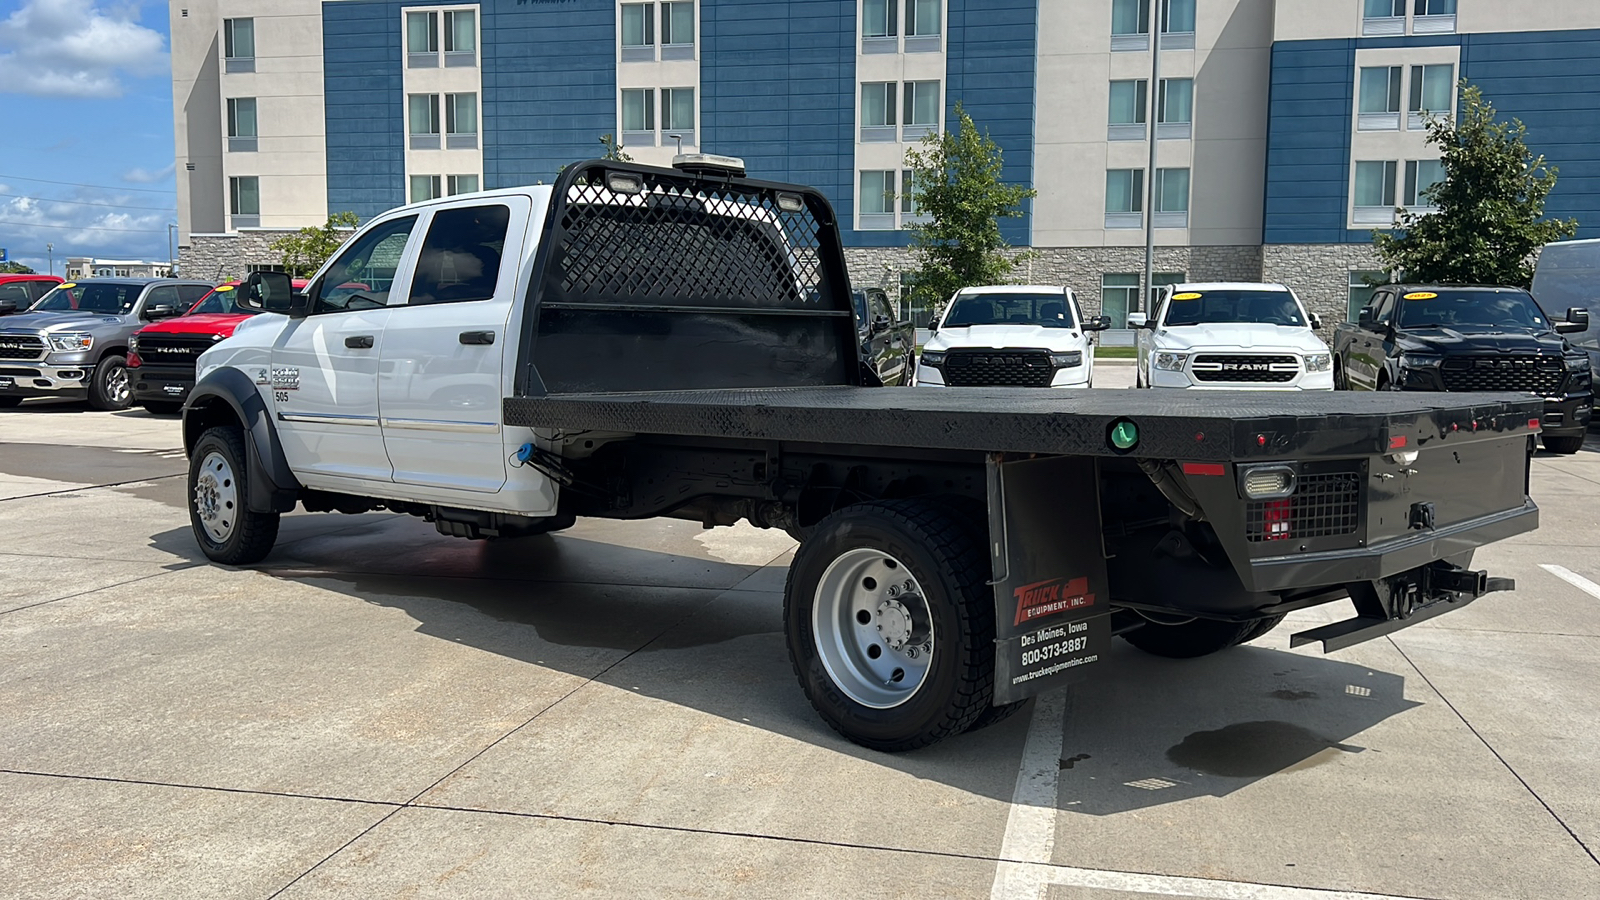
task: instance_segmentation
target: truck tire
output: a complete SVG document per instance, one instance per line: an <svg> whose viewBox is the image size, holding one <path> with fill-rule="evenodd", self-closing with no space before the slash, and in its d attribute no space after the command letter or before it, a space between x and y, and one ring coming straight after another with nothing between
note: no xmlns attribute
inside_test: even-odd
<svg viewBox="0 0 1600 900"><path fill-rule="evenodd" d="M126 365L126 358L118 354L111 354L102 358L93 370L88 391L88 403L94 410L113 411L127 409L132 403L132 388Z"/></svg>
<svg viewBox="0 0 1600 900"><path fill-rule="evenodd" d="M1251 630L1237 642L1240 644L1248 643L1265 635L1278 626L1283 620L1285 616L1281 614L1253 621Z"/></svg>
<svg viewBox="0 0 1600 900"><path fill-rule="evenodd" d="M1258 620L1244 623L1202 619L1194 619L1181 624L1164 624L1152 621L1122 635L1125 640L1142 651L1161 657L1178 659L1195 658L1212 654L1261 636L1281 621L1279 617L1263 628L1261 623L1270 620Z"/></svg>
<svg viewBox="0 0 1600 900"><path fill-rule="evenodd" d="M897 752L924 747L973 727L991 707L994 672L994 627L992 591L987 583L990 563L981 527L952 504L931 499L863 503L839 510L818 524L797 552L785 589L784 620L790 659L804 692L820 716L846 739L875 750Z"/></svg>
<svg viewBox="0 0 1600 900"><path fill-rule="evenodd" d="M248 480L246 469L248 462L243 432L238 427L223 426L206 429L190 451L190 466L187 481L187 496L192 529L202 550L210 560L228 565L246 565L260 561L269 553L275 542L279 526L279 514L250 512L247 505Z"/></svg>
<svg viewBox="0 0 1600 900"><path fill-rule="evenodd" d="M141 404L146 411L153 415L166 416L171 415L175 415L181 412L183 403L179 402L146 401Z"/></svg>
<svg viewBox="0 0 1600 900"><path fill-rule="evenodd" d="M1565 455L1575 454L1582 449L1585 439L1584 435L1563 436L1541 435L1541 441L1544 447L1548 452Z"/></svg>

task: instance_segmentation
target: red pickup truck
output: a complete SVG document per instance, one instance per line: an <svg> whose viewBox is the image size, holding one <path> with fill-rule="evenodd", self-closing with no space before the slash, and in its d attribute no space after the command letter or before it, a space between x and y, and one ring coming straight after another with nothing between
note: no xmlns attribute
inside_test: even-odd
<svg viewBox="0 0 1600 900"><path fill-rule="evenodd" d="M204 296L186 314L141 328L131 339L128 365L135 401L154 414L177 414L195 381L198 356L217 342L232 335L237 325L258 312L238 305L238 282L220 285ZM305 287L305 280L294 280L293 285L297 291Z"/></svg>
<svg viewBox="0 0 1600 900"><path fill-rule="evenodd" d="M51 290L63 283L63 279L53 276L34 274L22 274L0 273L0 316L24 311Z"/></svg>

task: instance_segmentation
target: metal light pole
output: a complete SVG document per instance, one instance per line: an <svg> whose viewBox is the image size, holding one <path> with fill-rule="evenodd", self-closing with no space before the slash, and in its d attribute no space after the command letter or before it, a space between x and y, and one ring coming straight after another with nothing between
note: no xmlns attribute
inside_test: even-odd
<svg viewBox="0 0 1600 900"><path fill-rule="evenodd" d="M53 276L53 243L47 243L47 254L49 262L49 275Z"/></svg>
<svg viewBox="0 0 1600 900"><path fill-rule="evenodd" d="M1152 312L1154 263L1154 222L1157 186L1157 132L1160 108L1160 38L1164 6L1168 0L1150 0L1153 9L1151 17L1152 65L1149 93L1149 151L1146 181L1147 196L1144 213L1146 243L1145 248L1143 290L1135 305L1144 307L1145 312Z"/></svg>
<svg viewBox="0 0 1600 900"><path fill-rule="evenodd" d="M174 256L175 256L174 245L174 232L177 226L170 222L167 227L169 238L169 268L168 273L169 277L175 275Z"/></svg>

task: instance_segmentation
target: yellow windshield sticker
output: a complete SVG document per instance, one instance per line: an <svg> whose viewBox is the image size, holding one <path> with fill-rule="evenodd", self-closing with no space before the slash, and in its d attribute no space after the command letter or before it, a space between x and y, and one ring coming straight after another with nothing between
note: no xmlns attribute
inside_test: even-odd
<svg viewBox="0 0 1600 900"><path fill-rule="evenodd" d="M214 290L217 292L226 292L235 290L235 287L231 285L224 285L215 288Z"/></svg>
<svg viewBox="0 0 1600 900"><path fill-rule="evenodd" d="M1178 301L1187 301L1202 299L1202 294L1193 292L1175 294L1172 299Z"/></svg>
<svg viewBox="0 0 1600 900"><path fill-rule="evenodd" d="M64 289L71 289L77 287L77 284L74 282L67 282L60 285L59 284L59 288Z"/></svg>
<svg viewBox="0 0 1600 900"><path fill-rule="evenodd" d="M1421 291L1419 292L1414 292L1404 295L1403 299L1408 300L1428 300L1437 298L1438 294L1433 292Z"/></svg>

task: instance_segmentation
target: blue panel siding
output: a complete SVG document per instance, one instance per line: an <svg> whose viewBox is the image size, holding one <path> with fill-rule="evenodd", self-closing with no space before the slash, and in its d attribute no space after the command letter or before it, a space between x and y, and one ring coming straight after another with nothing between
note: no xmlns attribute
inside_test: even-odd
<svg viewBox="0 0 1600 900"><path fill-rule="evenodd" d="M323 3L324 67L328 201L329 212L354 211L364 220L405 202L402 61L400 19L395 2L350 2Z"/></svg>
<svg viewBox="0 0 1600 900"><path fill-rule="evenodd" d="M1600 30L1479 34L1284 42L1273 47L1264 239L1267 244L1322 243L1370 243L1370 230L1347 230L1355 55L1356 49L1461 46L1461 77L1480 87L1503 119L1520 119L1527 125L1529 146L1561 171L1545 210L1550 217L1578 219L1581 238L1600 237L1600 118L1593 113L1600 105Z"/></svg>
<svg viewBox="0 0 1600 900"><path fill-rule="evenodd" d="M529 2L525 0L482 0L482 46L484 186L489 189L552 181L562 165L601 155L600 135L618 133L617 107L615 5L609 0L562 0L558 2Z"/></svg>
<svg viewBox="0 0 1600 900"><path fill-rule="evenodd" d="M986 130L1003 151L1002 179L1008 183L1034 185L1034 126L1038 91L1037 78L1037 0L948 0L948 68L946 88L947 117L952 116L955 102L960 100L979 128ZM1013 245L1030 245L1032 201L1027 201L1023 218L1002 220L1002 235Z"/></svg>

